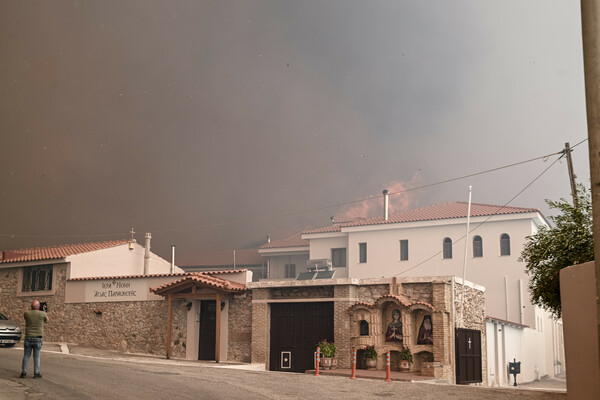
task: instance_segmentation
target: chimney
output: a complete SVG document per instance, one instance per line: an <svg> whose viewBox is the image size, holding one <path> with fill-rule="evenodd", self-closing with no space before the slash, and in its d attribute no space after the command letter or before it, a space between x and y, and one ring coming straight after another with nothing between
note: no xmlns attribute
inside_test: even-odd
<svg viewBox="0 0 600 400"><path fill-rule="evenodd" d="M236 251L234 248L233 253L233 268L235 271L236 267Z"/></svg>
<svg viewBox="0 0 600 400"><path fill-rule="evenodd" d="M331 216L330 219L332 225L336 224L335 223L335 217L333 216Z"/></svg>
<svg viewBox="0 0 600 400"><path fill-rule="evenodd" d="M270 243L271 241L271 236L269 233L267 236L267 243Z"/></svg>
<svg viewBox="0 0 600 400"><path fill-rule="evenodd" d="M145 246L144 265L144 269L143 274L146 275L148 274L150 261L150 247L151 233L146 233L145 236Z"/></svg>
<svg viewBox="0 0 600 400"><path fill-rule="evenodd" d="M175 245L171 245L171 266L170 273L173 274L174 274L175 270Z"/></svg>
<svg viewBox="0 0 600 400"><path fill-rule="evenodd" d="M386 189L387 190L383 190L383 216L385 221L389 220L388 219L389 214L388 213L389 199L388 190Z"/></svg>

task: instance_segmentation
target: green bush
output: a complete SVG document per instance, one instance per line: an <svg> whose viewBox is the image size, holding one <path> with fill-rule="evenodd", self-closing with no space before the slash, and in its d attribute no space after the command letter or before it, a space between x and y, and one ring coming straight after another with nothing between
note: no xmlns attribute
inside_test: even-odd
<svg viewBox="0 0 600 400"><path fill-rule="evenodd" d="M337 346L332 342L328 342L327 339L323 339L322 341L317 344L323 357L334 357L337 353Z"/></svg>
<svg viewBox="0 0 600 400"><path fill-rule="evenodd" d="M371 346L367 345L365 349L364 356L365 358L370 359L374 359L378 357L378 354L374 346Z"/></svg>

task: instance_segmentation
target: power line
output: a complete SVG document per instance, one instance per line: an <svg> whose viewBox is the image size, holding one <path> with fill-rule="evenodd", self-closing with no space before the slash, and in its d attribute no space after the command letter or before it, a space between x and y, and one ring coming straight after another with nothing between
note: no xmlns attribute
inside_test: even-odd
<svg viewBox="0 0 600 400"><path fill-rule="evenodd" d="M307 209L260 217L246 218L216 223L164 229L158 230L152 230L153 233L163 233L194 229L215 228L237 224L264 221L319 211L367 201L380 198L384 195L378 194L359 199ZM564 150L560 151L522 161L474 173L429 184L406 189L389 193L389 195L395 195L436 186L468 178L493 172L521 165L542 159L546 161L552 156L564 154ZM61 235L18 234L0 233L0 236L14 238L18 237L23 238L82 238L86 237L93 238L126 236L126 233L101 234L93 234L87 235L83 234ZM588 139L584 139L572 147L572 149L576 147Z"/></svg>
<svg viewBox="0 0 600 400"><path fill-rule="evenodd" d="M564 154L555 160L545 169L530 182L514 196L503 205L499 207L495 212L499 212L506 207L534 183L542 176L564 156ZM443 249L424 260L412 267L398 273L393 276L398 276L410 271L424 264L439 255L443 252ZM490 215L484 220L478 224L472 229L469 232L469 234L476 230L490 220L490 219L496 215ZM467 235L465 234L454 242L453 241L453 246L464 239Z"/></svg>
<svg viewBox="0 0 600 400"><path fill-rule="evenodd" d="M153 231L159 233L169 232L188 229L196 229L209 227L213 228L240 223L256 222L260 221L285 217L324 210L367 201L380 198L384 195L378 194L363 198L325 206L279 214L270 216L234 220L220 223L195 226L191 226L186 228L176 228ZM389 195L394 195L408 192L427 188L451 182L489 173L542 159L546 160L555 155L563 155L563 150L515 163L510 164L495 168L450 179L416 187L389 193Z"/></svg>

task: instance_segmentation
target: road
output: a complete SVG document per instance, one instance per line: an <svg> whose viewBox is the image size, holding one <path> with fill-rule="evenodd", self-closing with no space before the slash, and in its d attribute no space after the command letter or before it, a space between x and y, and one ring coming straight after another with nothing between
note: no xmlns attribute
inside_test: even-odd
<svg viewBox="0 0 600 400"><path fill-rule="evenodd" d="M422 400L433 399L489 400L502 399L545 400L566 400L566 393L506 388L492 388L421 383L392 382L364 379L351 380L345 377L324 376L316 377L311 375L237 369L239 366L179 360L167 360L156 357L127 357L113 353L81 354L65 354L43 351L42 356L42 379L32 379L32 361L27 379L19 379L22 348L0 348L0 400L45 399L53 400L118 399L195 399L338 399L401 398Z"/></svg>

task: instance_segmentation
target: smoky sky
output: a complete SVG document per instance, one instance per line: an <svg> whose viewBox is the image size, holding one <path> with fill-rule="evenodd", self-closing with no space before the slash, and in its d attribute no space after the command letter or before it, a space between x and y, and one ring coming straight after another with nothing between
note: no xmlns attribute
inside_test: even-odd
<svg viewBox="0 0 600 400"><path fill-rule="evenodd" d="M587 138L579 5L561 1L319 1L98 1L0 2L0 116L1 210L0 247L5 249L128 237L132 226L140 243L145 231L153 234L153 250L167 258L171 243L182 253L237 248L272 234L275 239L329 223L329 216L357 212L362 207L371 216L380 212L380 199L372 199L369 206L344 203L380 194L383 189L422 186L560 151L566 141L573 145ZM555 157L484 175L391 196L397 210L451 201L467 201L468 186L473 184L473 201L504 205L554 161ZM566 163L561 160L509 205L539 208L548 214L544 199L568 198L570 191ZM589 185L587 142L582 143L573 154L578 181Z"/></svg>

